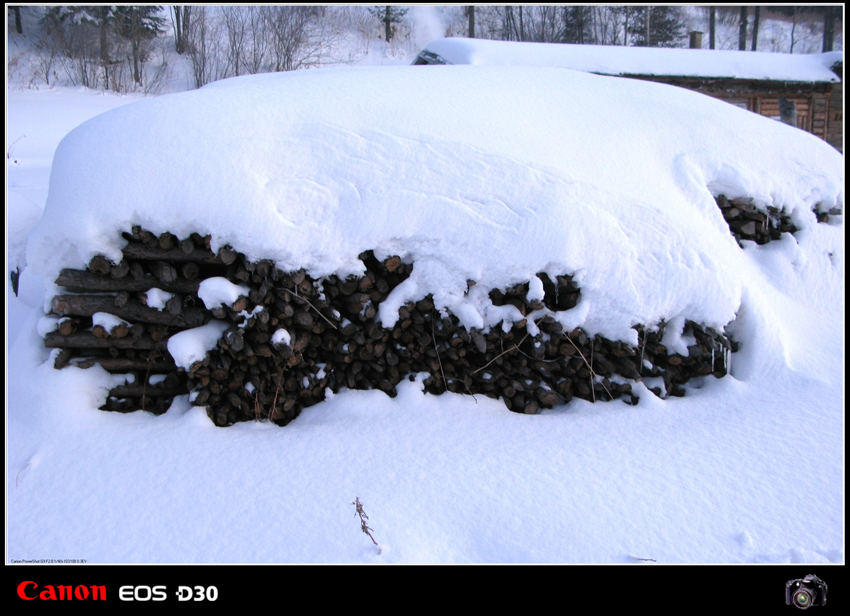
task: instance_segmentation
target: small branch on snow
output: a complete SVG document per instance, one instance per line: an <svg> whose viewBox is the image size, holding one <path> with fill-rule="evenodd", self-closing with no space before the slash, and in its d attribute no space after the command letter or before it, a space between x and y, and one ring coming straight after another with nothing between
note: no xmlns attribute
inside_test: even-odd
<svg viewBox="0 0 850 616"><path fill-rule="evenodd" d="M368 520L368 516L363 509L362 503L359 501L359 497L355 497L357 501L350 503L356 507L356 515L360 516L361 527L361 531L368 536L372 541L380 550L380 546L371 534L372 529L367 525L366 520Z"/></svg>

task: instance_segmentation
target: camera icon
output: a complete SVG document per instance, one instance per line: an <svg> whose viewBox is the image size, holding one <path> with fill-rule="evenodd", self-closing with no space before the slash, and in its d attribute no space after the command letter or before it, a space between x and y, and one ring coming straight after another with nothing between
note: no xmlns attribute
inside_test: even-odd
<svg viewBox="0 0 850 616"><path fill-rule="evenodd" d="M814 575L807 575L803 579L789 580L786 584L786 605L792 604L801 609L807 609L814 605L825 605L826 601L827 587L826 583Z"/></svg>

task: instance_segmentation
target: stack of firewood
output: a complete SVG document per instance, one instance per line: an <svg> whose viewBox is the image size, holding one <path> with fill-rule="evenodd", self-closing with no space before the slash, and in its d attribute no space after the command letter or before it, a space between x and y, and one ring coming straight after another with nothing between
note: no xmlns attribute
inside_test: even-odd
<svg viewBox="0 0 850 616"><path fill-rule="evenodd" d="M719 195L715 200L729 226L732 233L740 246L742 240L749 240L761 245L765 244L772 240L778 240L783 232L794 233L798 230L787 215L777 208L770 207L764 212L756 208L751 198L740 198L728 199L723 195Z"/></svg>
<svg viewBox="0 0 850 616"><path fill-rule="evenodd" d="M393 397L401 380L425 372L424 389L436 395L447 391L502 399L509 409L529 415L577 397L593 401L621 398L634 404L631 382L659 376L665 385L654 390L660 395L684 395L683 384L696 375L724 376L734 343L721 333L688 321L683 335L694 341L686 356L671 354L661 342L665 326L640 327L637 347L588 335L580 329L567 332L553 316L575 306L581 293L570 276L538 274L544 293L529 293L529 282L489 292L493 305L513 305L523 317L508 328L498 326L485 331L464 328L453 314L437 311L431 295L401 307L396 325L385 329L376 318L378 307L415 267L394 255L380 262L370 250L359 256L367 268L362 277L312 279L305 271L283 272L270 261L253 262L226 246L213 254L209 237L194 236L181 240L168 233L158 236L134 227L118 265L98 255L85 271L63 270L55 283L66 290L52 299L52 309L59 318L56 331L46 334L45 345L61 349L54 365L101 366L111 373L128 376L111 391L102 409L166 411L174 396L189 393L193 404L206 407L210 418L219 426L252 419L269 419L283 426L297 416L302 409L323 400L327 390L378 388ZM214 319L228 324L216 347L185 371L178 369L167 350L168 337ZM197 295L202 280L220 276L249 290L230 305L207 309Z"/></svg>
<svg viewBox="0 0 850 616"><path fill-rule="evenodd" d="M828 223L831 217L843 216L843 209L840 207L832 207L827 209L823 205L819 204L815 211L816 216L819 223Z"/></svg>
<svg viewBox="0 0 850 616"><path fill-rule="evenodd" d="M715 198L716 202L729 226L731 232L740 246L743 240L750 240L762 245L774 240L780 239L782 233L788 233L795 234L798 230L786 213L782 209L771 206L766 207L766 212L756 208L752 198L736 198L730 199L721 194ZM843 210L839 207L833 207L827 210L821 208L820 203L815 210L815 214L819 223L828 223L831 217L843 215Z"/></svg>

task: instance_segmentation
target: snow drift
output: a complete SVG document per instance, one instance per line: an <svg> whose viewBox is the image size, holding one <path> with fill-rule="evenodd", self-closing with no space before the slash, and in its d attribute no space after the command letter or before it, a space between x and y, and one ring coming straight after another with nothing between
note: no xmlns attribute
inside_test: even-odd
<svg viewBox="0 0 850 616"><path fill-rule="evenodd" d="M713 194L753 197L757 206L785 209L802 231L817 224L813 208L843 205L843 157L811 135L701 95L667 86L550 68L441 66L319 70L228 79L198 90L135 103L94 118L71 132L57 148L44 216L28 240L27 263L50 281L65 267L83 268L96 253L120 261L123 232L136 224L155 232L212 234L212 249L228 244L252 259L272 259L283 271L305 269L314 276L363 272L358 253L375 248L377 256L395 254L415 263L413 275L386 300L379 313L386 326L396 322L398 305L433 294L436 305L466 317L468 326L492 326L502 318L483 291L531 279L535 273L572 274L582 290L582 302L560 317L564 325L635 344L633 325L683 317L720 329L735 317L745 283L740 251L716 205ZM467 294L467 279L480 283Z"/></svg>

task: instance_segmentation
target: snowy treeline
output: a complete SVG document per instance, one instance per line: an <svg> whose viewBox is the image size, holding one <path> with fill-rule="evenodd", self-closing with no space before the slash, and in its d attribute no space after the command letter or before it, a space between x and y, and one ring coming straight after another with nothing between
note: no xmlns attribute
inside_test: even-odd
<svg viewBox="0 0 850 616"><path fill-rule="evenodd" d="M165 33L166 19L159 6L59 6L46 8L38 21L39 27L35 47L37 51L30 78L30 85L42 81L47 85L66 79L72 85L122 92L131 91L158 92L166 78L168 65L161 35ZM17 29L23 30L19 15L20 7L15 7ZM15 59L13 55L9 60L10 69L14 66Z"/></svg>
<svg viewBox="0 0 850 616"><path fill-rule="evenodd" d="M469 6L457 11L453 14L452 34L481 38L518 41L614 45L645 45L647 12L650 14L650 46L683 46L687 32L687 11L682 7L582 6ZM473 23L473 31L469 27L470 19Z"/></svg>
<svg viewBox="0 0 850 616"><path fill-rule="evenodd" d="M367 25L369 13L343 7L292 6L238 6L200 7L182 7L184 11L191 8L191 18L187 15L184 22L187 53L190 59L195 88L213 81L238 75L293 70L343 62L349 59L346 55L345 35L351 30Z"/></svg>
<svg viewBox="0 0 850 616"><path fill-rule="evenodd" d="M716 49L744 49L778 53L817 53L842 49L842 24L843 14L839 7L819 6L794 6L734 7L717 6L715 18L716 28ZM705 32L704 46L708 46L708 36L711 26L710 7L702 7L693 13L692 28Z"/></svg>
<svg viewBox="0 0 850 616"><path fill-rule="evenodd" d="M293 70L331 64L351 63L367 54L369 41L385 37L387 31L396 39L410 39L412 24L403 12L370 10L366 7L278 6L241 6L58 7L25 7L24 20L19 6L8 22L34 40L35 58L27 62L12 49L9 60L10 74L19 84L34 87L58 83L122 92L131 91L160 93L174 63L187 63L193 87L198 87L220 79L247 74Z"/></svg>
<svg viewBox="0 0 850 616"><path fill-rule="evenodd" d="M791 53L813 53L831 50L836 43L840 49L842 12L836 7L759 7L613 6L470 6L453 8L450 35L503 40L611 45L647 46L660 47L688 47L688 32L695 30L705 33L703 46L709 49L711 29L715 32L715 49L745 49Z"/></svg>
<svg viewBox="0 0 850 616"><path fill-rule="evenodd" d="M842 48L842 13L840 7L556 6L462 6L401 8L389 6L140 6L8 7L9 27L33 40L34 57L28 61L11 47L8 62L10 81L24 87L61 84L124 92L159 93L170 89L165 85L175 68L186 74L186 86L196 88L217 80L239 75L292 70L333 64L372 63L368 58L379 44L382 57L414 55L434 37L463 36L500 40L661 47L688 47L688 32L703 31L703 48L755 50L788 53L812 53Z"/></svg>

